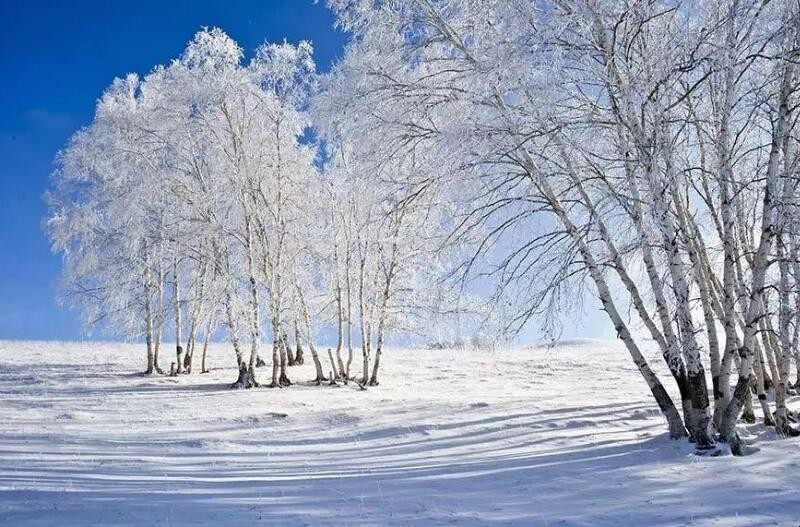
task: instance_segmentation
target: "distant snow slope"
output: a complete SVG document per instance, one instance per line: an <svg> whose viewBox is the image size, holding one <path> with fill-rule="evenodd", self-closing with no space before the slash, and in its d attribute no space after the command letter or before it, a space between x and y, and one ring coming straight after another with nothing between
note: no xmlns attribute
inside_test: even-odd
<svg viewBox="0 0 800 527"><path fill-rule="evenodd" d="M746 458L697 458L687 444L666 440L663 421L625 352L615 342L589 341L508 352L397 350L386 351L381 386L362 392L355 387L311 387L301 383L314 376L311 364L290 369L292 380L302 384L288 389L232 391L225 386L235 378L232 352L222 344L212 348L211 374L175 377L141 377L134 373L144 366L141 346L111 344L0 342L0 526L354 525L579 526L615 525L632 526L688 525L705 526L800 525L800 440L777 440L755 425L750 429L762 451Z"/></svg>

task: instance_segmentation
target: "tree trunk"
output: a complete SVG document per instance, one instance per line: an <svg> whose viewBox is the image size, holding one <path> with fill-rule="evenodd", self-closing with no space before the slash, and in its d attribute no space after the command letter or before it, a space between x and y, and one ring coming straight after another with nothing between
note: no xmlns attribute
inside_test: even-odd
<svg viewBox="0 0 800 527"><path fill-rule="evenodd" d="M285 334L281 332L280 343L280 375L278 380L278 384L283 387L291 386L293 384L288 377L287 372L287 363L288 345Z"/></svg>
<svg viewBox="0 0 800 527"><path fill-rule="evenodd" d="M336 356L338 368L335 368L338 378L345 378L345 370L341 355L343 344L343 308L341 288L339 283L338 270L337 271L336 297L337 311L337 335Z"/></svg>
<svg viewBox="0 0 800 527"><path fill-rule="evenodd" d="M197 285L195 289L190 318L190 332L184 362L184 367L187 373L192 374L194 352L196 347L197 333L201 318L203 301L205 289L206 273L206 267L204 263L200 268Z"/></svg>
<svg viewBox="0 0 800 527"><path fill-rule="evenodd" d="M296 350L295 357L295 364L300 365L304 364L303 347L302 349L301 337L297 318L295 318L294 323L294 329Z"/></svg>
<svg viewBox="0 0 800 527"><path fill-rule="evenodd" d="M294 362L296 364L302 364L306 361L303 357L303 343L300 337L300 326L297 321L297 317L295 317L294 322L294 343L295 347Z"/></svg>
<svg viewBox="0 0 800 527"><path fill-rule="evenodd" d="M204 336L204 341L202 354L201 367L201 374L209 373L207 366L207 353L214 323L214 316L212 311L208 318Z"/></svg>
<svg viewBox="0 0 800 527"><path fill-rule="evenodd" d="M273 387L272 388L280 386L279 382L280 372L280 338L274 335L272 345L272 379L269 387ZM273 322L273 329L275 325Z"/></svg>
<svg viewBox="0 0 800 527"><path fill-rule="evenodd" d="M226 291L226 298L225 303L226 313L229 330L229 338L234 349L239 375L237 381L233 383L232 388L245 388L248 372L247 365L244 359L244 354L238 332L238 328L233 311L233 300L229 291Z"/></svg>
<svg viewBox="0 0 800 527"><path fill-rule="evenodd" d="M795 436L799 433L789 425L790 421L786 401L789 386L790 364L791 359L790 352L791 346L790 325L791 321L789 281L789 263L786 257L786 250L781 230L777 240L779 269L780 274L779 281L779 331L780 341L776 348L779 354L778 359L778 377L775 389L775 400L776 404L775 421L776 431L782 436ZM787 203L790 193L785 189L783 203ZM788 177L784 182L786 188ZM788 148L784 142L784 150Z"/></svg>
<svg viewBox="0 0 800 527"><path fill-rule="evenodd" d="M176 354L177 358L176 363L176 374L180 374L182 372L183 354L183 348L181 344L182 339L181 332L182 328L180 290L177 258L173 260L173 295L175 326L176 350Z"/></svg>
<svg viewBox="0 0 800 527"><path fill-rule="evenodd" d="M155 359L153 337L154 326L153 321L152 298L152 290L151 275L149 261L149 256L146 256L147 260L147 268L145 274L144 284L145 304L145 329L147 356L147 364L145 374L150 375L154 373L155 369ZM147 252L147 246L145 243L145 252Z"/></svg>
<svg viewBox="0 0 800 527"><path fill-rule="evenodd" d="M164 320L164 283L165 277L163 267L160 257L158 266L157 303L155 317L155 324L154 363L154 370L160 374L164 373L159 364L159 356Z"/></svg>
<svg viewBox="0 0 800 527"><path fill-rule="evenodd" d="M362 384L367 384L369 381L369 365L370 353L369 344L367 335L366 322L364 281L365 279L365 260L366 256L362 254L359 261L359 306L360 328L362 347Z"/></svg>
<svg viewBox="0 0 800 527"><path fill-rule="evenodd" d="M316 377L313 381L319 384L326 379L324 375L319 357L315 346L314 341L310 317L308 311L297 277L294 275L294 286L303 319L307 333L306 337L315 367Z"/></svg>
<svg viewBox="0 0 800 527"><path fill-rule="evenodd" d="M351 246L348 240L347 248L346 267L346 303L347 309L346 314L347 330L346 334L347 340L348 356L345 374L345 378L351 379L351 367L353 360L352 329L352 299L350 270L351 258Z"/></svg>
<svg viewBox="0 0 800 527"><path fill-rule="evenodd" d="M336 363L335 363L332 351L329 347L327 351L328 352L329 358L331 365L332 370L331 373L331 380L332 382L339 378L339 375L335 372L337 372Z"/></svg>
<svg viewBox="0 0 800 527"><path fill-rule="evenodd" d="M296 360L293 349L288 340L288 336L284 331L283 336L283 346L285 350L287 357L287 362L288 366L293 366L296 364Z"/></svg>
<svg viewBox="0 0 800 527"><path fill-rule="evenodd" d="M246 234L246 253L248 279L250 296L249 300L250 352L249 363L244 363L241 350L235 348L239 365L239 377L232 387L247 389L260 386L255 377L256 362L258 357L261 337L260 330L260 318L258 289L254 271L254 253L251 218L245 218Z"/></svg>

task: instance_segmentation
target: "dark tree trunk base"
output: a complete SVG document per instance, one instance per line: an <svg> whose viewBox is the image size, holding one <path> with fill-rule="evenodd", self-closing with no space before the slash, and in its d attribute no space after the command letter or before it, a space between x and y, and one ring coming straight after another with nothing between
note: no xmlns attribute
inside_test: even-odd
<svg viewBox="0 0 800 527"><path fill-rule="evenodd" d="M800 431L793 428L790 425L791 418L788 415L786 420L780 424L776 424L775 427L777 434L782 437L800 437Z"/></svg>
<svg viewBox="0 0 800 527"><path fill-rule="evenodd" d="M749 448L745 440L741 438L737 431L736 433L735 431L733 440L730 445L731 453L735 456L745 456L753 453L753 450Z"/></svg>
<svg viewBox="0 0 800 527"><path fill-rule="evenodd" d="M749 424L753 424L757 421L755 413L749 411L745 411L742 415L742 420L747 423Z"/></svg>
<svg viewBox="0 0 800 527"><path fill-rule="evenodd" d="M696 437L694 442L697 450L702 451L710 450L716 448L716 443L712 437L705 433L701 433Z"/></svg>
<svg viewBox="0 0 800 527"><path fill-rule="evenodd" d="M230 387L232 389L248 389L253 388L260 387L260 385L255 379L254 372L249 371L246 367L240 370L239 377Z"/></svg>
<svg viewBox="0 0 800 527"><path fill-rule="evenodd" d="M694 451L694 455L698 456L707 457L718 457L724 454L722 450L716 446L712 446L710 447L698 448Z"/></svg>
<svg viewBox="0 0 800 527"><path fill-rule="evenodd" d="M322 385L323 382L325 382L329 381L329 379L323 375L324 376L317 376L316 378L309 382L309 384L313 385L318 386Z"/></svg>

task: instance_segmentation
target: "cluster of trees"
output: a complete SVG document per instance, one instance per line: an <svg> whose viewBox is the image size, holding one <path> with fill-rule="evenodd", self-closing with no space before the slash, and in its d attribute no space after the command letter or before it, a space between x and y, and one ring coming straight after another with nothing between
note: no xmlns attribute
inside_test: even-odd
<svg viewBox="0 0 800 527"><path fill-rule="evenodd" d="M792 389L791 362L799 360L800 312L800 238L798 234L798 59L800 55L800 7L795 0L710 0L683 2L660 0L405 0L389 2L328 0L342 28L354 34L346 55L324 82L328 93L320 113L352 148L375 160L413 159L418 168L414 185L450 204L452 238L469 242L475 250L452 268L461 281L477 276L494 278L494 300L501 300L512 328L533 319L552 322L591 286L666 418L672 438L688 436L702 449L727 441L735 454L745 452L735 426L740 416L753 420L752 391L757 395L765 423L784 435L797 435L786 400ZM676 405L640 349L646 339L658 346L682 400Z"/></svg>
<svg viewBox="0 0 800 527"><path fill-rule="evenodd" d="M226 334L234 350L239 374L234 387L257 387L256 367L265 364L260 355L264 334L272 337L272 386L290 385L287 367L304 361L303 343L312 354L318 384L331 372L334 378L376 385L384 337L389 329L413 329L422 310L433 306L437 257L430 255L440 223L427 197L402 194L345 166L346 154L331 155L328 165L320 163L317 144L309 138L308 96L314 91L316 76L310 44L264 44L246 64L240 47L218 28L199 31L180 58L140 78L134 74L114 81L98 102L94 123L75 134L61 154L48 198L52 212L46 224L55 249L64 254L63 293L68 302L83 309L88 325L100 325L118 334L147 341L147 373L162 372L159 354L167 334L177 343L171 374L192 373L196 354L207 372L206 352L212 335ZM325 369L314 341L315 330L332 321L339 330L335 358L329 349L331 370ZM355 347L361 345L361 367L352 368Z"/></svg>
<svg viewBox="0 0 800 527"><path fill-rule="evenodd" d="M800 7L794 0L576 0L327 0L341 27L352 36L343 58L324 76L315 75L310 45L264 45L247 65L238 46L218 30L201 31L180 59L147 75L116 81L99 102L94 124L77 134L60 157L48 226L56 249L65 252L65 291L89 316L148 339L148 371L157 370L162 332L170 325L177 341L178 367L191 368L196 340L224 330L234 348L240 373L236 386L252 386L263 332L273 336L273 385L289 384L285 366L292 360L287 334L308 343L320 382L325 376L314 342L314 329L330 323L337 329L337 349L329 357L335 375L350 379L355 343L363 349L360 382L376 384L380 353L388 329L414 331L427 316L464 313L502 320L511 334L533 320L550 329L588 293L597 297L664 415L672 438L688 437L703 449L725 441L737 455L747 449L735 430L738 419L755 420L752 395L756 394L764 422L783 435L797 435L786 400L792 392L791 363L800 361L800 225L798 202ZM657 375L642 351L644 344L658 347L672 379ZM664 386L674 382L681 399L677 405ZM183 360L183 326L189 327Z"/></svg>

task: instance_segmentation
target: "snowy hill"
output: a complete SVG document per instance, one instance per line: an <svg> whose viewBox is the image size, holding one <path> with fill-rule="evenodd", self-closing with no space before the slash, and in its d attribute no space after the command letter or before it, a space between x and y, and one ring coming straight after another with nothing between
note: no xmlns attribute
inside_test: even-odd
<svg viewBox="0 0 800 527"><path fill-rule="evenodd" d="M299 384L286 389L229 390L226 386L236 378L232 351L223 344L211 348L211 374L173 378L136 376L143 354L139 346L123 344L0 342L0 526L135 525L414 525L517 526L675 525L712 526L797 525L800 521L800 439L780 440L765 433L761 424L749 427L761 451L747 457L697 458L688 443L667 440L663 420L624 350L613 342L585 341L552 347L509 351L387 350L381 386L362 391L356 386L306 386L314 374L312 364L290 368L290 378Z"/></svg>

